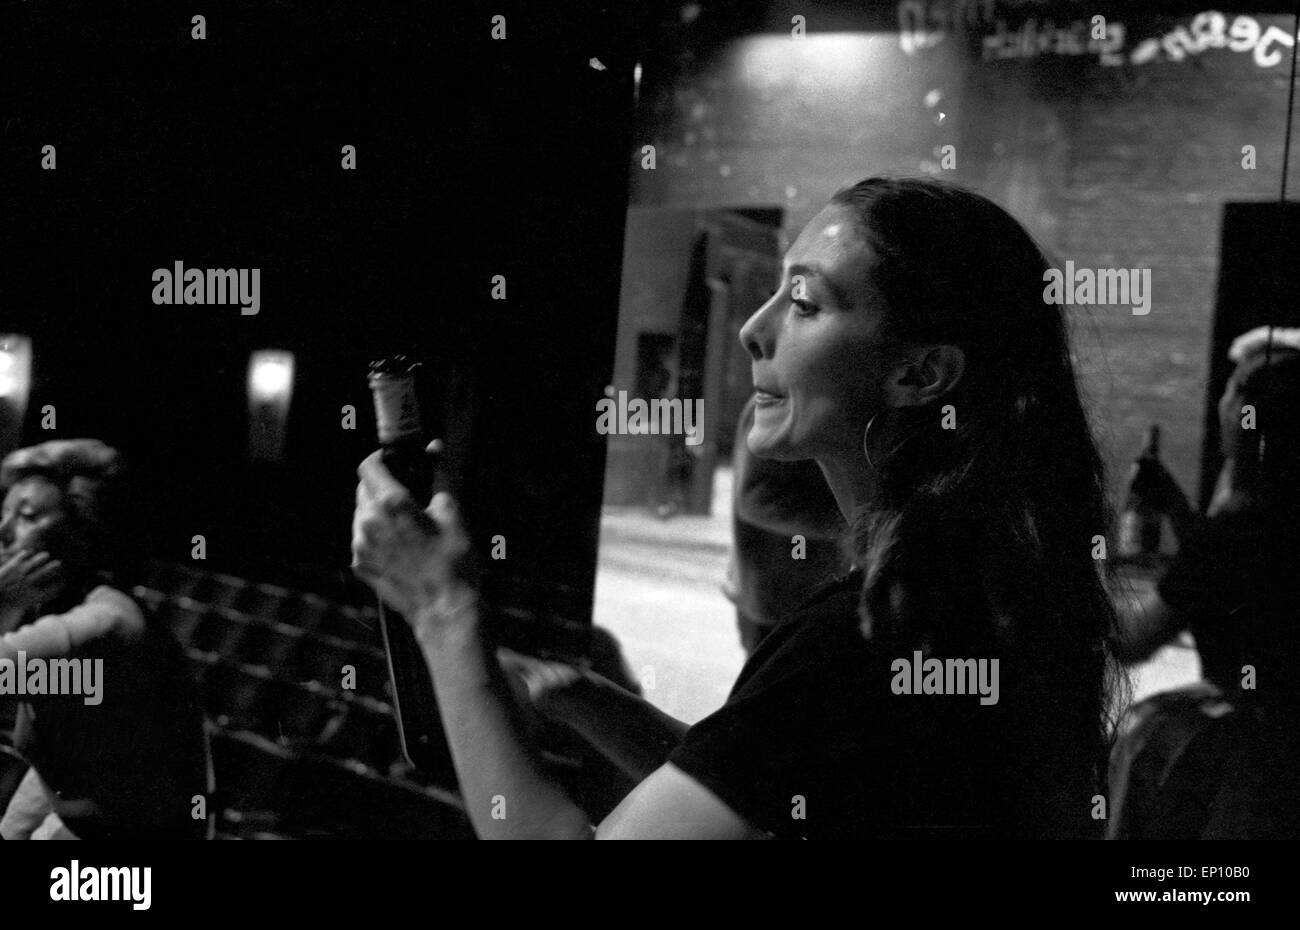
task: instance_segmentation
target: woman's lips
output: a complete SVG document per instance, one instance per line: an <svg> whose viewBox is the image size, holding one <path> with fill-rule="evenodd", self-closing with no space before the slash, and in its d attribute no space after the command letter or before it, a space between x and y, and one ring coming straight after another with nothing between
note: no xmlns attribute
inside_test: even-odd
<svg viewBox="0 0 1300 930"><path fill-rule="evenodd" d="M770 406L778 404L785 400L784 396L771 393L757 388L754 393L756 406Z"/></svg>

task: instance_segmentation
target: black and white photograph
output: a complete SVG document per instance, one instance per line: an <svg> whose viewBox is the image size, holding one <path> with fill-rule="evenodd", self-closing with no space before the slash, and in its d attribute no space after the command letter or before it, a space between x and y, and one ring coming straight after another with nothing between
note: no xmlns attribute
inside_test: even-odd
<svg viewBox="0 0 1300 930"><path fill-rule="evenodd" d="M1263 841L1300 839L1300 138L1295 122L1300 2L1289 0L572 0L526 3L294 0L200 4L0 0L0 853L28 869L5 898L37 906L193 914L181 863L340 862L335 841L383 841L364 859L447 857L388 840L840 840L884 861L952 847L985 893L1024 896L1017 870L1063 852L1059 906L1250 905ZM266 840L325 840L269 859ZM1022 864L991 872L989 843Z"/></svg>

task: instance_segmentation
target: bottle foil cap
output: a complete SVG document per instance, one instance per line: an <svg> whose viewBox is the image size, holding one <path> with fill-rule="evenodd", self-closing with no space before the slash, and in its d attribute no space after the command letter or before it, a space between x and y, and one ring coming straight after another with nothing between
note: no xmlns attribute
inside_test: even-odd
<svg viewBox="0 0 1300 930"><path fill-rule="evenodd" d="M368 377L374 400L378 438L381 445L389 445L408 436L421 436L421 423L413 373L373 373Z"/></svg>

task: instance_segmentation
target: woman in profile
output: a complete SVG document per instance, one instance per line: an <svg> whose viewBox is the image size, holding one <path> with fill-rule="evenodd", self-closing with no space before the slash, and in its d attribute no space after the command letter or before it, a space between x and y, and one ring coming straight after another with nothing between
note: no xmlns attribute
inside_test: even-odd
<svg viewBox="0 0 1300 930"><path fill-rule="evenodd" d="M167 631L148 622L119 579L134 541L122 504L117 452L98 440L56 440L13 452L0 465L0 487L4 492L0 523L0 660L22 675L24 667L78 664L81 693L26 694L20 697L14 745L31 766L7 807L0 829L3 838L114 839L206 838L210 831L206 797L211 791L204 722L182 653ZM85 674L97 663L102 675ZM15 700L11 693L0 693L0 701Z"/></svg>
<svg viewBox="0 0 1300 930"><path fill-rule="evenodd" d="M870 178L840 192L806 227L785 256L782 286L747 322L739 335L752 360L756 410L747 445L758 457L817 461L855 538L858 569L822 589L753 652L723 708L689 729L666 759L596 826L550 780L524 736L471 583L459 568L470 546L450 497L438 494L423 512L373 456L361 464L353 543L355 571L411 621L429 662L469 815L481 837L626 838L1098 836L1110 693L1108 641L1115 615L1091 551L1108 526L1102 467L1078 393L1061 308L1042 299L1046 260L1021 225L986 198L936 181ZM983 698L953 676L915 694L899 669L972 660L993 679Z"/></svg>

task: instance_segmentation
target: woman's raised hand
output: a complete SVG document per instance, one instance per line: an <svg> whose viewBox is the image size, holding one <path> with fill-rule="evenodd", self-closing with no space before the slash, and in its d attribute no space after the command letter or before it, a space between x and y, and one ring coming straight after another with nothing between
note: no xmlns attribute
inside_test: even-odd
<svg viewBox="0 0 1300 930"><path fill-rule="evenodd" d="M497 651L498 658L504 668L518 676L526 688L532 705L546 717L562 722L569 722L574 707L582 705L585 698L603 679L593 672L565 662L539 659L500 646Z"/></svg>
<svg viewBox="0 0 1300 930"><path fill-rule="evenodd" d="M9 632L8 627L19 620L26 610L43 602L53 595L62 579L62 562L51 558L48 553L20 550L11 557L0 563L0 633Z"/></svg>
<svg viewBox="0 0 1300 930"><path fill-rule="evenodd" d="M353 523L353 572L375 589L382 599L404 615L418 633L425 628L451 626L469 613L461 608L474 601L475 588L467 573L471 545L452 497L444 492L437 493L424 511L384 465L379 451L366 458L358 468L359 481Z"/></svg>

